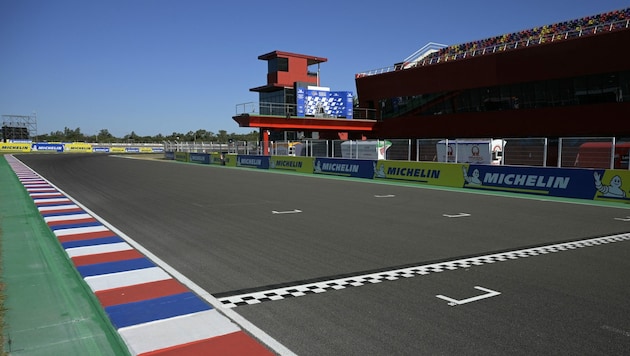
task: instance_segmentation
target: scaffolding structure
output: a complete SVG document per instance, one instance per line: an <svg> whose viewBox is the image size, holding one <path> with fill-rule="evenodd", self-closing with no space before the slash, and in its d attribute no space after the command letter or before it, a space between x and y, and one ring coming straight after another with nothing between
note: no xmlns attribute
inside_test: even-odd
<svg viewBox="0 0 630 356"><path fill-rule="evenodd" d="M31 115L2 115L2 128L1 132L2 136L2 142L8 142L31 141L37 137L37 122L36 113L32 113Z"/></svg>

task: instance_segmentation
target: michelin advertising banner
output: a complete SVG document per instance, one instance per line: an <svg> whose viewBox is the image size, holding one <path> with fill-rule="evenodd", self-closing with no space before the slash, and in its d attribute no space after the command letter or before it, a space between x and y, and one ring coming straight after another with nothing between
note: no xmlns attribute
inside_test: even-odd
<svg viewBox="0 0 630 356"><path fill-rule="evenodd" d="M201 153L195 153L191 152L190 154L189 152L189 159L191 163L208 164L210 164L210 156L209 154Z"/></svg>
<svg viewBox="0 0 630 356"><path fill-rule="evenodd" d="M27 143L10 143L0 142L0 152L28 152L32 151L31 144Z"/></svg>
<svg viewBox="0 0 630 356"><path fill-rule="evenodd" d="M34 152L64 152L64 149L65 145L61 143L33 143L31 149Z"/></svg>
<svg viewBox="0 0 630 356"><path fill-rule="evenodd" d="M355 160L345 159L323 158L315 158L313 172L316 174L320 174L341 176L372 179L374 175L374 161L368 160Z"/></svg>
<svg viewBox="0 0 630 356"><path fill-rule="evenodd" d="M272 156L269 161L269 168L273 169L306 173L313 174L313 158L307 157L285 156Z"/></svg>
<svg viewBox="0 0 630 356"><path fill-rule="evenodd" d="M414 182L440 186L457 187L461 187L463 183L463 178L461 174L462 169L460 165L452 164L429 162L415 162L378 160L380 161L371 161L373 164L373 173L374 179L382 179Z"/></svg>
<svg viewBox="0 0 630 356"><path fill-rule="evenodd" d="M242 155L238 155L236 159L236 167L247 167L263 169L269 169L270 163L269 164L270 158L269 156L264 156Z"/></svg>
<svg viewBox="0 0 630 356"><path fill-rule="evenodd" d="M613 187L620 191L621 183L614 179L610 175L604 176L604 170L582 169L567 169L548 167L527 167L480 165L462 165L462 175L464 179L464 188L534 194L559 197L586 199L592 199L597 196L599 191L599 196L611 196ZM626 197L622 194L618 193L618 197ZM630 183L630 179L626 184Z"/></svg>

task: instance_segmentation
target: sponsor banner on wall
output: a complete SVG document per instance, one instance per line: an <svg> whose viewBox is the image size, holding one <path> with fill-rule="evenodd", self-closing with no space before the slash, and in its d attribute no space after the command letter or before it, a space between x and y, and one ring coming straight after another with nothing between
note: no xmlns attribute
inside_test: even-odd
<svg viewBox="0 0 630 356"><path fill-rule="evenodd" d="M128 153L140 153L140 148L138 147L125 147L125 152Z"/></svg>
<svg viewBox="0 0 630 356"><path fill-rule="evenodd" d="M464 187L471 189L487 190L523 193L561 197L585 199L593 199L596 191L594 177L603 175L604 170L582 169L566 169L550 167L528 167L481 165L463 165L462 170L462 175L464 179Z"/></svg>
<svg viewBox="0 0 630 356"><path fill-rule="evenodd" d="M68 143L64 145L64 152L80 153L83 152L92 152L92 146L91 144L83 143Z"/></svg>
<svg viewBox="0 0 630 356"><path fill-rule="evenodd" d="M188 152L175 152L175 160L177 161L188 162Z"/></svg>
<svg viewBox="0 0 630 356"><path fill-rule="evenodd" d="M435 185L453 187L461 187L463 183L462 170L462 166L457 164L452 164L429 162L417 162L395 161L380 160L376 161L371 161L373 165L373 175L374 179L383 179L424 183Z"/></svg>
<svg viewBox="0 0 630 356"><path fill-rule="evenodd" d="M285 170L304 173L313 173L313 158L309 157L289 156L272 156L269 162L269 168L272 169Z"/></svg>
<svg viewBox="0 0 630 356"><path fill-rule="evenodd" d="M271 157L267 156L241 155L238 155L236 159L236 166L241 167L250 167L262 169L269 169L270 166L269 162ZM225 155L225 160L229 159L231 155ZM226 165L228 162L226 161Z"/></svg>
<svg viewBox="0 0 630 356"><path fill-rule="evenodd" d="M33 149L32 148L30 143L13 143L9 142L5 143L4 142L0 142L0 152L29 152Z"/></svg>
<svg viewBox="0 0 630 356"><path fill-rule="evenodd" d="M236 167L237 163L237 155L235 154L227 154L225 155L224 156L224 161L226 166L229 166Z"/></svg>
<svg viewBox="0 0 630 356"><path fill-rule="evenodd" d="M110 152L110 148L108 147L93 147L93 152L98 153L108 153Z"/></svg>
<svg viewBox="0 0 630 356"><path fill-rule="evenodd" d="M593 170L591 175L592 179L592 185L595 189L595 193L594 200L598 200L630 203L630 171L624 169L624 170L615 169L613 170Z"/></svg>
<svg viewBox="0 0 630 356"><path fill-rule="evenodd" d="M155 153L162 153L164 152L164 148L162 147L152 147L150 150L150 152Z"/></svg>
<svg viewBox="0 0 630 356"><path fill-rule="evenodd" d="M210 163L213 164L221 165L224 163L223 156L220 152L214 152L210 153Z"/></svg>
<svg viewBox="0 0 630 356"><path fill-rule="evenodd" d="M316 158L314 162L314 174L321 174L342 176L373 179L374 174L374 161L368 160L355 160L345 159L323 158Z"/></svg>
<svg viewBox="0 0 630 356"><path fill-rule="evenodd" d="M64 144L58 143L33 143L31 147L31 151L38 152L42 151L43 152L63 152L64 150Z"/></svg>
<svg viewBox="0 0 630 356"><path fill-rule="evenodd" d="M209 154L201 153L192 153L192 151L189 155L189 161L193 163L206 164L210 164L210 156Z"/></svg>

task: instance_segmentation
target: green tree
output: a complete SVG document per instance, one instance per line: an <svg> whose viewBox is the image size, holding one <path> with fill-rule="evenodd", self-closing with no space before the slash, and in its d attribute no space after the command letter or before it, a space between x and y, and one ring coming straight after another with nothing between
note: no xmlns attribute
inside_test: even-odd
<svg viewBox="0 0 630 356"><path fill-rule="evenodd" d="M228 135L226 130L219 130L219 132L217 136L217 140L220 142L224 143L228 141Z"/></svg>

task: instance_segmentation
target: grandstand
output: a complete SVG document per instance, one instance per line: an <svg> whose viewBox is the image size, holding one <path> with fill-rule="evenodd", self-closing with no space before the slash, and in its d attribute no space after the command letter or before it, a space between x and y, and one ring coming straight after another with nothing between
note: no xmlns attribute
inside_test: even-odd
<svg viewBox="0 0 630 356"><path fill-rule="evenodd" d="M377 123L371 132L364 133L370 138L505 137L630 136L630 64L625 55L625 44L630 43L630 8L533 28L466 43L432 48L431 52L412 57L388 67L359 73L355 77L359 106L376 110Z"/></svg>

